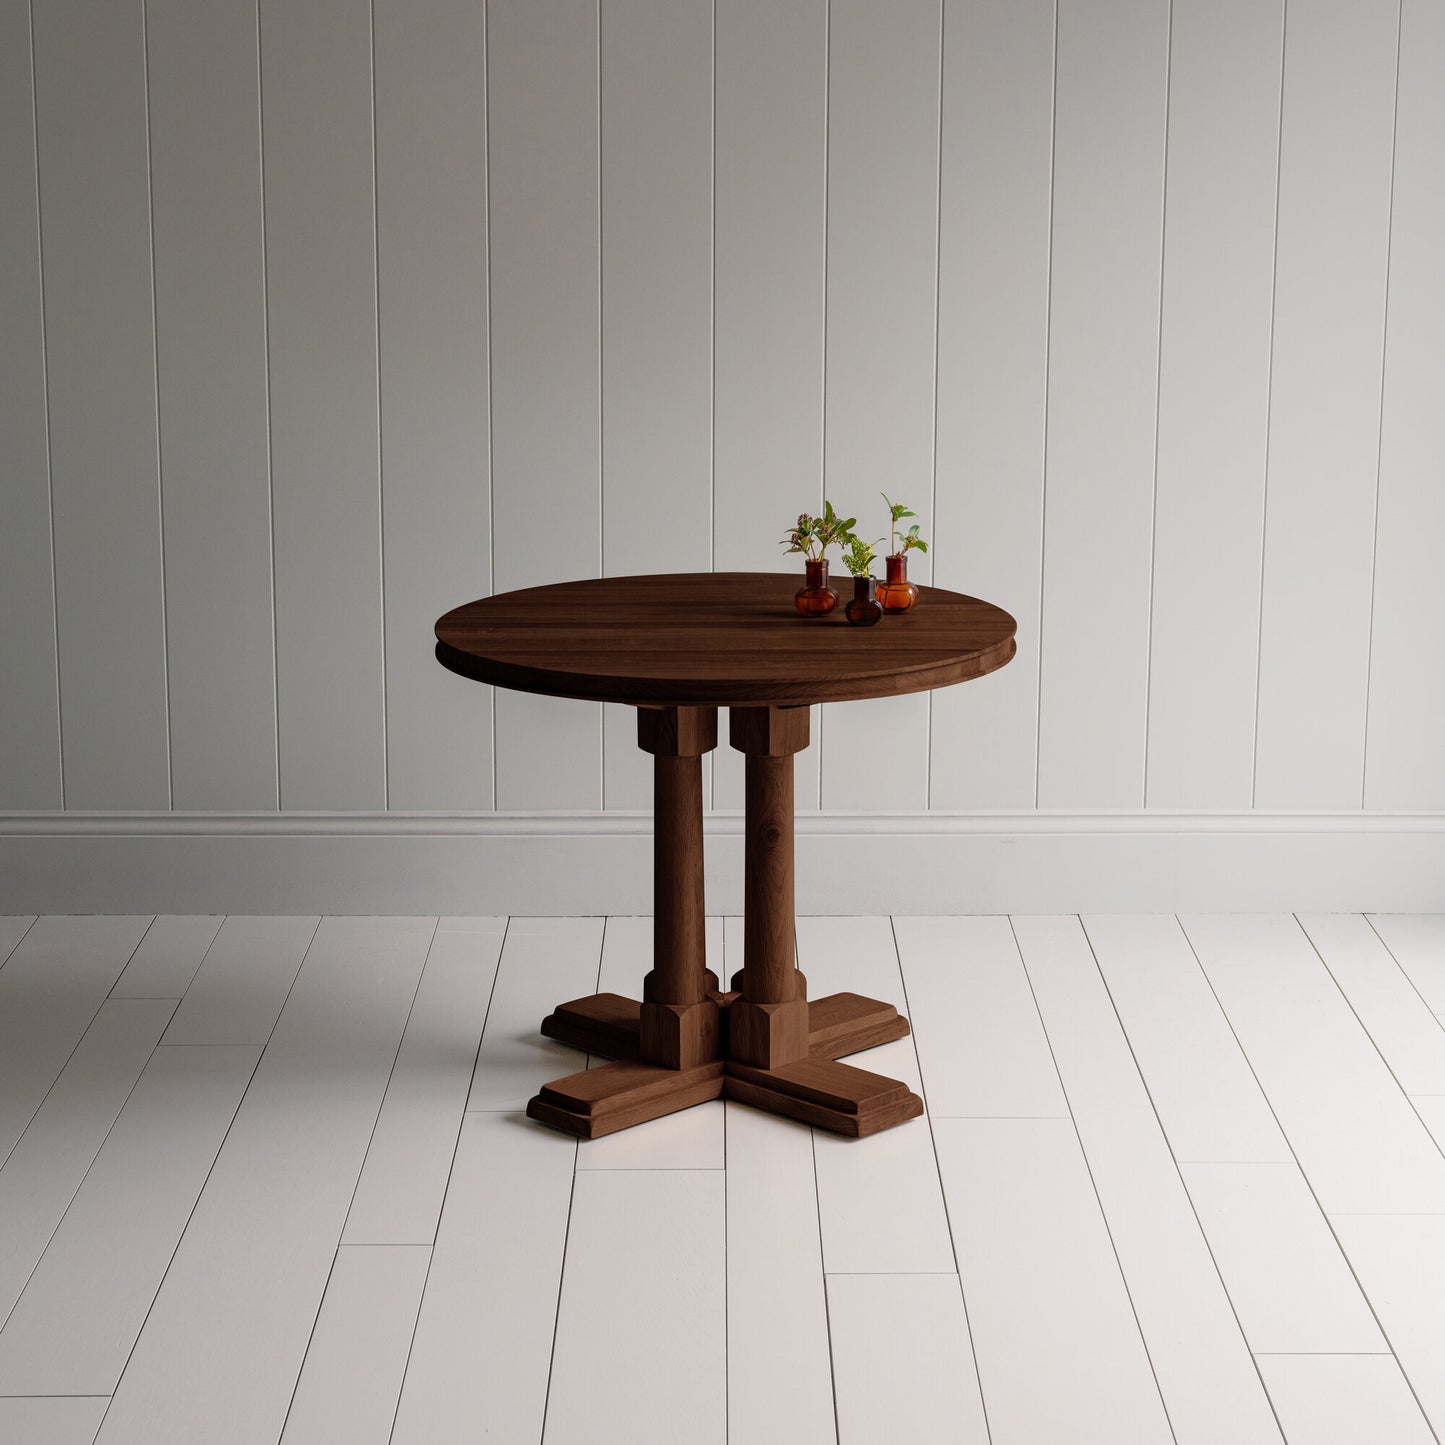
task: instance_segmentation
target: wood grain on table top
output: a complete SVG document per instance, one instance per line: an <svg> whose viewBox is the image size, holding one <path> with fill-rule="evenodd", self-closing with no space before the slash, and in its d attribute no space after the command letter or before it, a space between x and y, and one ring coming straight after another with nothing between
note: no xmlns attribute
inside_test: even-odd
<svg viewBox="0 0 1445 1445"><path fill-rule="evenodd" d="M798 705L886 696L928 690L978 677L1005 665L1015 654L1015 618L991 603L939 588L921 587L919 603L909 613L886 616L876 627L853 627L843 619L852 579L834 579L840 606L826 619L803 619L791 600L803 581L801 569L785 573L689 573L591 579L523 589L468 603L445 614L436 624L437 658L445 667L464 676L521 691L638 705Z"/></svg>

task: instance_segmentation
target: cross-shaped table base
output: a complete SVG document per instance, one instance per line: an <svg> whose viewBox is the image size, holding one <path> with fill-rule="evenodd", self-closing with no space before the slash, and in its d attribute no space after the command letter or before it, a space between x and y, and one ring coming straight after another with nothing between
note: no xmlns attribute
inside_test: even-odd
<svg viewBox="0 0 1445 1445"><path fill-rule="evenodd" d="M654 966L644 979L642 1001L604 992L560 1005L542 1024L543 1034L615 1062L550 1082L528 1103L528 1116L590 1139L718 1097L732 1098L858 1138L923 1114L922 1101L901 1082L838 1062L840 1057L909 1035L909 1024L891 1004L841 992L812 1002L794 956L793 758L808 743L808 708L732 707L731 743L746 755L744 964L725 993L705 963L702 854L701 757L717 743L717 709L709 707L640 708L638 744L654 758Z"/></svg>
<svg viewBox="0 0 1445 1445"><path fill-rule="evenodd" d="M807 1057L766 1069L728 1057L728 1010L738 994L718 992L711 974L709 996L718 1006L717 1056L687 1069L670 1068L642 1061L640 1039L641 1003L616 994L600 993L560 1005L543 1021L541 1033L578 1048L618 1061L551 1081L528 1103L528 1116L585 1138L594 1138L719 1097L731 1098L858 1138L923 1114L923 1102L899 1081L835 1061L843 1056L909 1035L909 1024L892 1005L850 993L839 993L808 1003Z"/></svg>

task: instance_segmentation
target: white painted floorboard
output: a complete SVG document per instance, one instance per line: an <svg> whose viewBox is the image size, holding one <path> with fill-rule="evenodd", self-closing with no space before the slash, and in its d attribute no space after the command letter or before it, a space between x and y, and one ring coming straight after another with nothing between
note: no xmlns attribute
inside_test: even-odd
<svg viewBox="0 0 1445 1445"><path fill-rule="evenodd" d="M829 1314L833 1332L839 1445L865 1445L891 1439L918 1445L987 1445L989 1438L957 1274L831 1275L828 1279Z"/></svg>
<svg viewBox="0 0 1445 1445"><path fill-rule="evenodd" d="M1388 1353L1388 1347L1336 1241L1297 1166L1292 1163L1200 1163L1181 1166L1188 1191L1249 1345L1258 1354L1355 1354Z"/></svg>
<svg viewBox="0 0 1445 1445"><path fill-rule="evenodd" d="M229 1045L266 1044L320 922L316 918L228 917L211 944L164 1038L166 1044Z"/></svg>
<svg viewBox="0 0 1445 1445"><path fill-rule="evenodd" d="M36 921L35 915L0 915L0 967L2 967L16 947Z"/></svg>
<svg viewBox="0 0 1445 1445"><path fill-rule="evenodd" d="M1406 1094L1445 1095L1445 1027L1430 1010L1420 992L1366 920L1359 915L1302 915L1299 922L1397 1081Z"/></svg>
<svg viewBox="0 0 1445 1445"><path fill-rule="evenodd" d="M431 1254L430 1246L343 1246L337 1254L281 1440L287 1445L324 1445L343 1440L350 1445L387 1445L391 1430Z"/></svg>
<svg viewBox="0 0 1445 1445"><path fill-rule="evenodd" d="M225 920L219 916L159 916L155 918L111 993L111 998L156 998L177 1000L186 995L197 972Z"/></svg>
<svg viewBox="0 0 1445 1445"><path fill-rule="evenodd" d="M1368 921L1421 995L1429 1008L1438 1015L1445 1014L1445 913L1424 915L1371 915Z"/></svg>
<svg viewBox="0 0 1445 1445"><path fill-rule="evenodd" d="M9 1314L153 1052L176 1006L171 1000L107 1000L0 1172L0 1325Z"/></svg>
<svg viewBox="0 0 1445 1445"><path fill-rule="evenodd" d="M910 1126L893 1129L873 1137L867 1144L819 1130L814 1139L824 1262L827 1273L935 1273L955 1270L953 1249L932 1140L927 1130ZM805 918L798 921L798 965L807 978L810 998L847 990L890 1002L906 1014L906 1001L892 929L887 918ZM916 1093L922 1086L913 1038L905 1038L848 1058L849 1064L904 1081Z"/></svg>
<svg viewBox="0 0 1445 1445"><path fill-rule="evenodd" d="M1292 1154L1212 988L1176 918L1169 915L1090 916L1083 920L1096 960L1176 1158L1181 1161L1291 1161Z"/></svg>
<svg viewBox="0 0 1445 1445"><path fill-rule="evenodd" d="M796 1122L737 1104L727 1104L726 1228L728 1409L731 1438L761 1445L827 1445L835 1440L834 1401L812 1131ZM780 1338L790 1341L787 1349L777 1348Z"/></svg>
<svg viewBox="0 0 1445 1445"><path fill-rule="evenodd" d="M727 1440L725 1338L725 1207L722 1174L714 1170L629 1171L579 1171L574 1186L543 1438L551 1445L722 1445Z"/></svg>
<svg viewBox="0 0 1445 1445"><path fill-rule="evenodd" d="M538 1033L539 1024L554 1005L596 992L605 921L599 918L513 918L509 923L500 966L476 1060L467 1110L520 1112L541 1083L584 1069L587 1056Z"/></svg>
<svg viewBox="0 0 1445 1445"><path fill-rule="evenodd" d="M517 1114L481 1112L468 1114L462 1128L398 1408L393 1445L462 1445L489 1431L498 1440L537 1439L545 1409L557 1305L577 1152L575 1140L533 1125Z"/></svg>
<svg viewBox="0 0 1445 1445"><path fill-rule="evenodd" d="M22 937L0 973L0 1162L10 1153L133 954L151 920L137 916L40 918Z"/></svg>
<svg viewBox="0 0 1445 1445"><path fill-rule="evenodd" d="M260 1050L249 1047L180 1047L156 1050L0 1334L0 1394L96 1395L114 1391L258 1060Z"/></svg>
<svg viewBox="0 0 1445 1445"><path fill-rule="evenodd" d="M279 1438L431 938L435 919L350 918L323 921L149 1315L98 1438L107 1445L186 1445L203 1438L213 1445L245 1445L262 1438Z"/></svg>
<svg viewBox="0 0 1445 1445"><path fill-rule="evenodd" d="M936 1120L934 1126L959 1256L959 1268L993 1445L1021 1445L1064 1440L1083 1445L1168 1445L1172 1436L1147 1353L1074 1126L1069 1119Z"/></svg>
<svg viewBox="0 0 1445 1445"><path fill-rule="evenodd" d="M1184 928L1306 1176L1325 1212L1445 1212L1445 1160L1296 919L1286 914L1184 917Z"/></svg>
<svg viewBox="0 0 1445 1445"><path fill-rule="evenodd" d="M0 1440L21 1442L25 1445L91 1445L109 1402L108 1397L73 1396L69 1397L20 1397L0 1398Z"/></svg>
<svg viewBox="0 0 1445 1445"><path fill-rule="evenodd" d="M1445 1215L1411 1215L1337 1215L1332 1220L1343 1248L1379 1318L1383 1330L1437 1437L1445 1435Z"/></svg>
<svg viewBox="0 0 1445 1445"><path fill-rule="evenodd" d="M907 998L932 1117L1068 1117L1068 1110L1009 918L998 916L961 918L897 918L894 927L907 990Z"/></svg>
<svg viewBox="0 0 1445 1445"><path fill-rule="evenodd" d="M442 920L432 943L343 1234L343 1244L429 1245L434 1241L478 1047L492 991L507 920Z"/></svg>
<svg viewBox="0 0 1445 1445"><path fill-rule="evenodd" d="M735 1104L713 1104L581 1146L519 1113L541 1082L589 1062L535 1032L552 1005L600 987L637 996L650 955L648 919L0 919L0 1121L14 1136L0 1175L0 1433L2 1445L454 1444L489 1439L559 1445L875 1445L1132 1445L1424 1445L1445 1438L1445 1100L1436 982L1445 978L1445 931L1436 919L1311 917L801 919L797 935L812 996L851 988L908 1009L915 1034L852 1060L922 1090L930 1117L857 1142ZM709 962L723 978L742 961L739 920L709 921Z"/></svg>
<svg viewBox="0 0 1445 1445"><path fill-rule="evenodd" d="M1434 1445L1435 1439L1395 1360L1387 1356L1285 1355L1267 1355L1260 1360L1263 1376L1290 1445Z"/></svg>
<svg viewBox="0 0 1445 1445"><path fill-rule="evenodd" d="M1029 969L1092 1180L1169 1415L1177 1445L1210 1445L1220 1440L1279 1443L1280 1435L1245 1341L1078 918L1021 918L1015 923L1022 953Z"/></svg>

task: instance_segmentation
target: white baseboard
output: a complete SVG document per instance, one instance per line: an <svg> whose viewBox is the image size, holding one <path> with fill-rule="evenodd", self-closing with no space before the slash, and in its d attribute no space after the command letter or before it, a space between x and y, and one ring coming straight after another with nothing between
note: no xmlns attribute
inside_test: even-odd
<svg viewBox="0 0 1445 1445"><path fill-rule="evenodd" d="M627 914L651 911L651 817L645 814L419 814L0 813L0 912ZM817 914L1162 911L1445 911L1445 813L1139 813L803 814L797 819L798 911ZM717 813L707 818L708 911L738 913L742 903L742 819Z"/></svg>

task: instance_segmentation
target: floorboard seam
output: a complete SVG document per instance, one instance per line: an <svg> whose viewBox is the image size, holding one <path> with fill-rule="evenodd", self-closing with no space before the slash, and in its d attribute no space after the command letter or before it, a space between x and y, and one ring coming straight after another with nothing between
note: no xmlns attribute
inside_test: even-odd
<svg viewBox="0 0 1445 1445"><path fill-rule="evenodd" d="M950 1240L950 1250L955 1266L954 1274L958 1278L961 1304L969 1341L975 1381L978 1388L987 1439L992 1444L992 1434L982 1376L979 1368L976 1345L958 1258L958 1251L933 1126L934 1117L929 1108L926 1081L916 1031L910 1022L909 1037L919 1078L919 1087L924 1106L924 1120L927 1125L943 1209ZM894 920L891 914L888 919L903 998L905 1016L912 1020L913 1012L909 1002L906 975Z"/></svg>
<svg viewBox="0 0 1445 1445"><path fill-rule="evenodd" d="M1080 925L1096 969L1127 1048L1136 1074L1146 1097L1199 1233L1239 1333L1241 1341L1251 1361L1262 1392L1280 1433L1281 1440L1285 1439L1284 1427L1257 1362L1207 1232L1204 1227L1186 1180L1136 1052L1082 916Z"/></svg>
<svg viewBox="0 0 1445 1445"><path fill-rule="evenodd" d="M375 1138L376 1132L395 1073L397 1064L415 1010L415 1006L435 944L441 918L437 917L427 947L407 1014L402 1026L387 1078L362 1158L337 1241L338 1249L344 1239L347 1225Z"/></svg>
<svg viewBox="0 0 1445 1445"><path fill-rule="evenodd" d="M473 1067L456 1132L446 1180L443 1190L420 1296L401 1376L401 1381L388 1435L388 1445L394 1438L402 1398L404 1394L416 1338L425 1301L446 1201L451 1185L461 1134L465 1129L468 1110L465 1105L469 1099L480 1049L502 965L511 919L509 914L503 928L503 934L498 946L497 961L473 1059Z"/></svg>
<svg viewBox="0 0 1445 1445"><path fill-rule="evenodd" d="M253 1084L287 1004L304 968L324 919L318 916L316 925L304 951L303 956L279 1010L239 1098L189 1213L185 1224L178 1235L165 1269L161 1275L126 1359L117 1378L116 1386L96 1433L96 1440L100 1439L116 1394L120 1392L132 1359L166 1279L187 1232L217 1163ZM216 1047L212 1045L202 1045L198 1047Z"/></svg>
<svg viewBox="0 0 1445 1445"><path fill-rule="evenodd" d="M31 921L25 928L15 942L7 952L3 960L0 960L0 970L8 963L30 932L39 921L41 915L31 916Z"/></svg>
<svg viewBox="0 0 1445 1445"><path fill-rule="evenodd" d="M1181 919L1175 918L1195 960L1196 964L1235 1040L1236 1045L1290 1152L1296 1167L1330 1232L1332 1238L1393 1357L1433 1438L1440 1445L1440 1437L1424 1408L1418 1393L1400 1361L1373 1301L1370 1297L1336 1231L1330 1213L1324 1210L1313 1184L1298 1158L1293 1144L1284 1128L1224 1005L1198 955Z"/></svg>
<svg viewBox="0 0 1445 1445"><path fill-rule="evenodd" d="M26 1131L49 1097L54 1088L74 1057L76 1052L94 1024L105 1003L109 1001L111 993L128 966L134 958L151 926L155 920L155 916L151 916L151 921L128 954L125 961L121 966L111 987L97 1005L89 1020L65 1058L50 1085L36 1105L20 1134L5 1154L4 1158L0 1160L0 1169L8 1161ZM7 964L29 933L41 920L39 915L18 942L6 960ZM67 915L50 915L49 917L63 917Z"/></svg>
<svg viewBox="0 0 1445 1445"><path fill-rule="evenodd" d="M1028 968L1026 959L1010 915L1009 921L1023 969L1060 1086L1069 1109L1069 1120L1071 1124L1115 1261L1121 1283L1125 1291L1140 1339L1172 1438L1177 1443L1177 1437L1169 1407L1159 1382L1149 1346L1118 1251L1111 1225L1100 1195L1091 1162L1086 1151L1069 1096ZM1082 919L1075 915L1071 916L1083 935Z"/></svg>
<svg viewBox="0 0 1445 1445"><path fill-rule="evenodd" d="M162 1045L158 1042L147 1057L145 1062L137 1073L115 1117L110 1124L71 1194L67 1200L63 1209L47 1237L46 1242L30 1271L27 1275L25 1283L17 1294L15 1301L6 1312L4 1318L0 1320L0 1332L4 1329L10 1317L18 1306L30 1282L69 1212L75 1200L94 1166L95 1163L114 1130L120 1118L146 1071ZM16 1143L17 1148L40 1112L37 1108L36 1113ZM171 1011L170 1019L174 1017L175 1009L179 1007L179 999ZM163 1038L165 1029L160 1031ZM0 1164L0 1171L4 1166ZM169 1027L169 1018L166 1026ZM57 1084L60 1076L57 1076Z"/></svg>
<svg viewBox="0 0 1445 1445"><path fill-rule="evenodd" d="M1425 1131L1436 1151L1445 1157L1445 1150L1415 1106L1413 1096L1405 1089L1383 1049L1361 1017L1355 1005L1335 975L1321 951L1297 914L1291 914L1293 920L1378 1056Z"/></svg>

